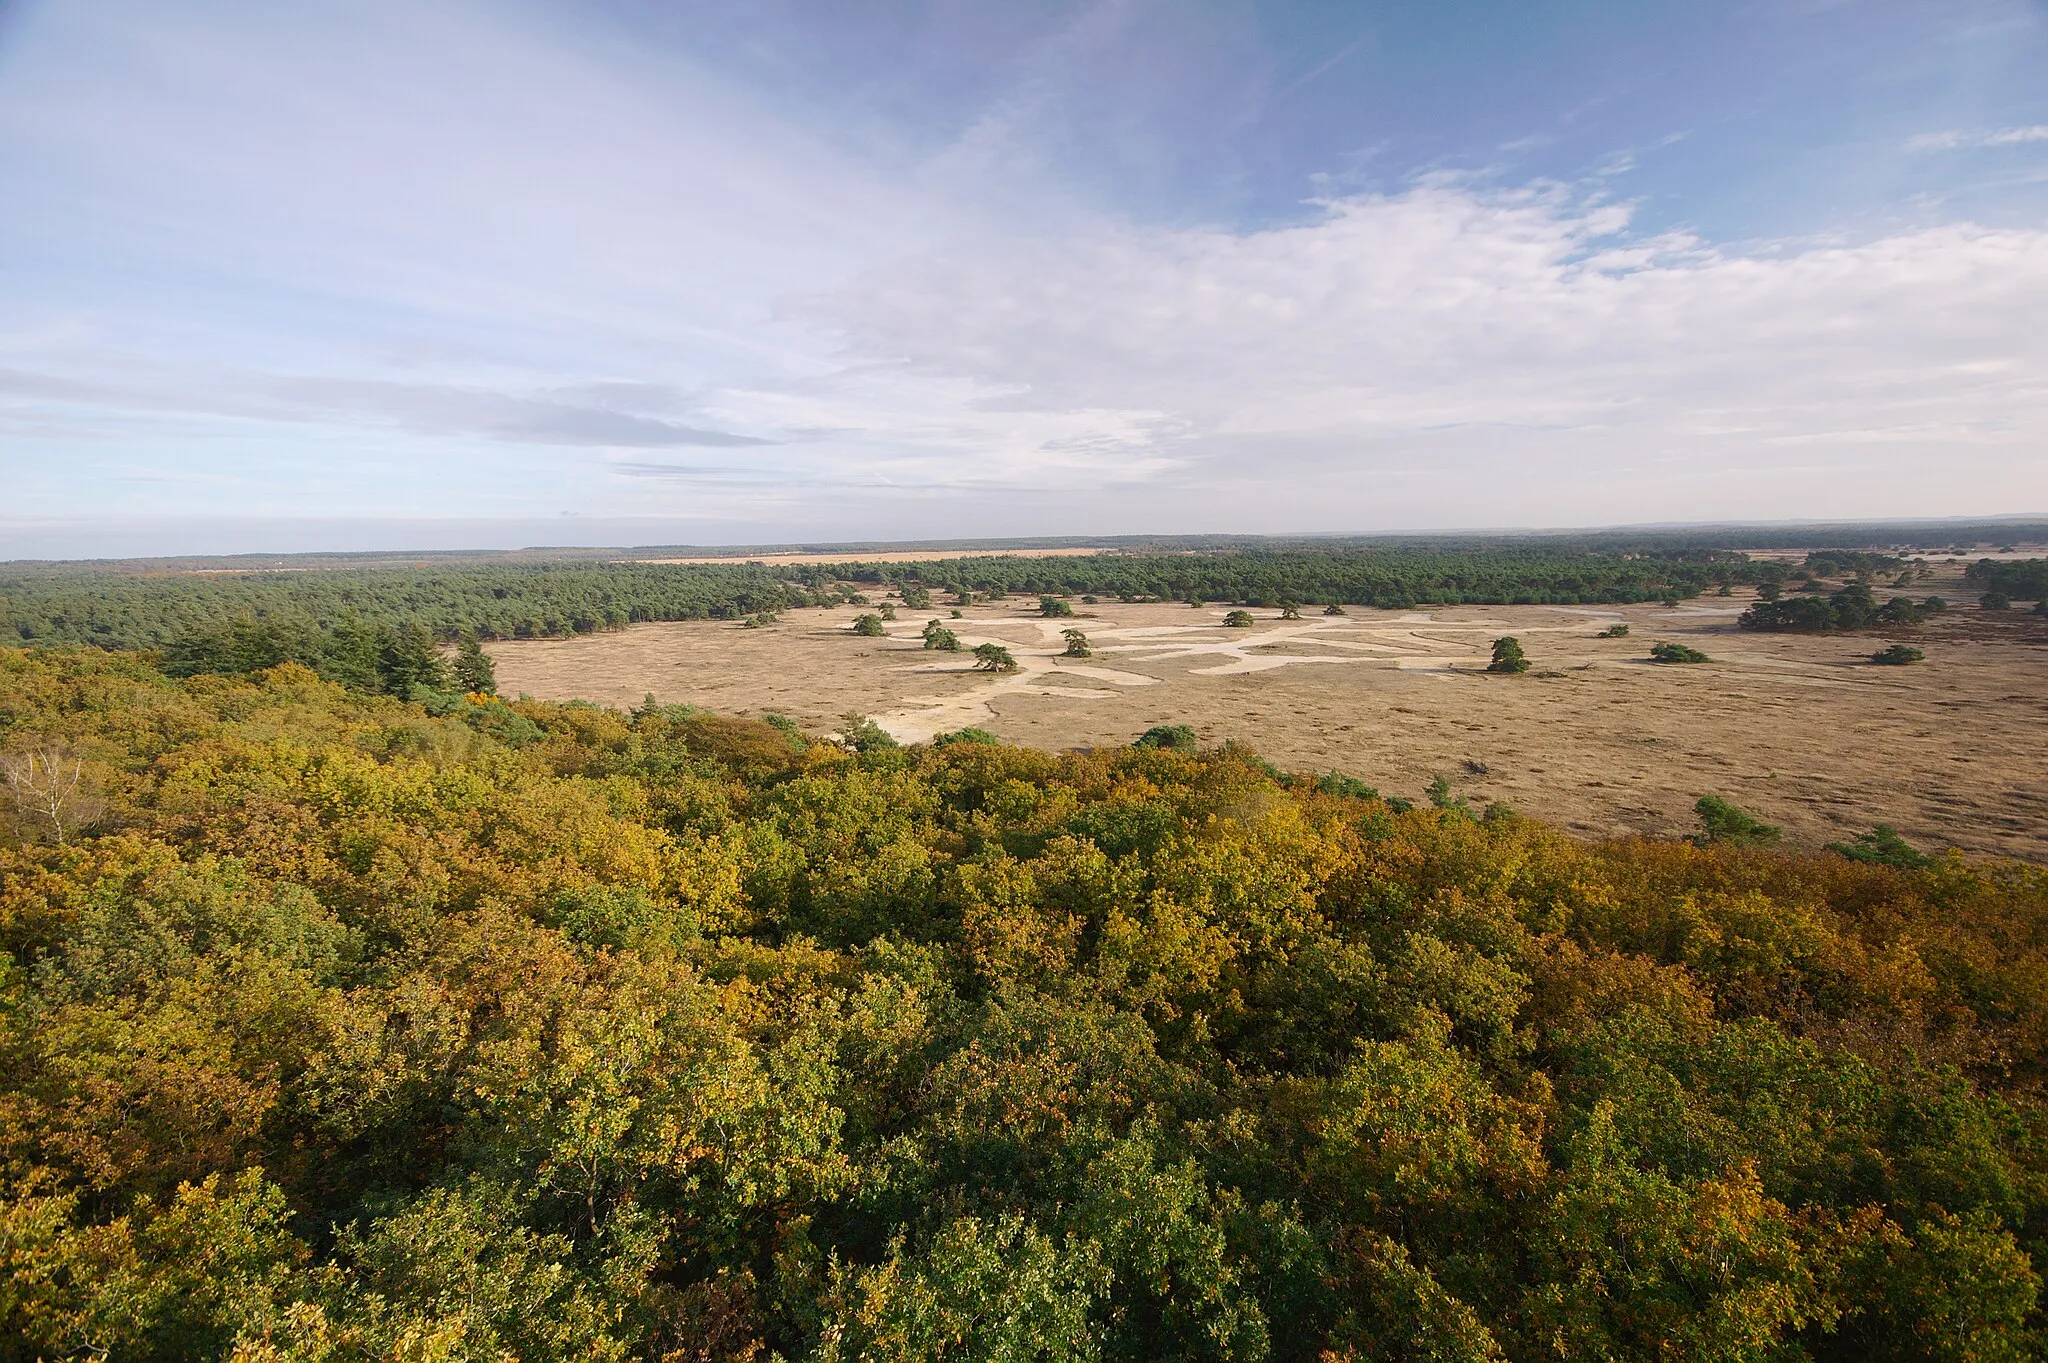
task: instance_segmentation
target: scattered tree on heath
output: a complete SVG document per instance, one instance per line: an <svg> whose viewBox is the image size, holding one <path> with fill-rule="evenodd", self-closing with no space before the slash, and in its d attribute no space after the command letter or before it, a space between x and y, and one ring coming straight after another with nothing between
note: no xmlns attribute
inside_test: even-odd
<svg viewBox="0 0 2048 1363"><path fill-rule="evenodd" d="M977 645L972 652L976 660L975 667L983 670L1003 672L1017 671L1019 666L1008 647L990 642Z"/></svg>
<svg viewBox="0 0 2048 1363"><path fill-rule="evenodd" d="M1516 674L1528 672L1531 665L1525 656L1517 638L1512 635L1493 640L1491 660L1486 670L1493 673Z"/></svg>

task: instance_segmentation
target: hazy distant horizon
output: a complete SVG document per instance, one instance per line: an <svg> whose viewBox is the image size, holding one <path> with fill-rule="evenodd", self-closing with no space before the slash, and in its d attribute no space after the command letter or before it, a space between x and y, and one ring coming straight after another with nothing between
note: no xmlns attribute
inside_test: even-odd
<svg viewBox="0 0 2048 1363"><path fill-rule="evenodd" d="M636 551L665 550L716 552L747 549L915 548L948 545L1029 546L1157 539L1303 539L1562 536L1640 533L1656 534L1758 531L1781 535L1807 528L1837 532L1863 527L1894 530L1988 529L2007 525L2048 528L2048 512L1986 515L1673 520L1599 524L1384 526L1331 528L1143 527L1091 532L1072 530L934 534L790 534L762 525L757 533L705 538L685 534L687 523L661 518L516 522L464 520L137 522L121 525L51 525L26 527L0 520L0 563L139 559L364 554Z"/></svg>

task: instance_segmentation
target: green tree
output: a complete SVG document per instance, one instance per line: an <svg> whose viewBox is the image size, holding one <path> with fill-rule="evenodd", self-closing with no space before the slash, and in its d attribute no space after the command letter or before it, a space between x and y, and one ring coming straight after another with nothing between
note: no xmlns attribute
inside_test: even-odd
<svg viewBox="0 0 2048 1363"><path fill-rule="evenodd" d="M1186 725L1159 725L1149 729L1132 743L1134 748L1159 748L1192 753L1199 748L1199 739L1195 729Z"/></svg>
<svg viewBox="0 0 2048 1363"><path fill-rule="evenodd" d="M1086 634L1078 628L1067 628L1062 631L1065 647L1061 656L1083 658L1091 656L1092 651Z"/></svg>
<svg viewBox="0 0 2048 1363"><path fill-rule="evenodd" d="M1873 654L1870 659L1874 664L1885 665L1906 665L1924 660L1924 652L1917 648L1902 644L1893 644Z"/></svg>
<svg viewBox="0 0 2048 1363"><path fill-rule="evenodd" d="M1040 611L1042 617L1053 618L1074 616L1073 606L1068 602L1053 595L1040 595Z"/></svg>
<svg viewBox="0 0 2048 1363"><path fill-rule="evenodd" d="M461 641L451 670L456 687L467 693L496 694L494 663L482 647L474 634L465 636Z"/></svg>
<svg viewBox="0 0 2048 1363"><path fill-rule="evenodd" d="M871 613L865 613L856 617L851 626L851 632L859 636L868 637L886 637L886 630L882 617Z"/></svg>
<svg viewBox="0 0 2048 1363"><path fill-rule="evenodd" d="M855 753L865 753L893 749L899 746L896 740L873 719L858 712L850 712L842 718L841 741Z"/></svg>
<svg viewBox="0 0 2048 1363"><path fill-rule="evenodd" d="M1654 643L1650 653L1650 661L1657 663L1703 663L1711 660L1703 652L1685 645L1666 642Z"/></svg>
<svg viewBox="0 0 2048 1363"><path fill-rule="evenodd" d="M1878 824L1871 832L1858 835L1849 843L1832 842L1825 845L1827 850L1855 861L1892 866L1903 869L1920 869L1932 864L1933 858L1915 849L1890 824Z"/></svg>
<svg viewBox="0 0 2048 1363"><path fill-rule="evenodd" d="M1236 609L1227 613L1223 622L1224 626L1230 628L1241 628L1250 627L1255 624L1254 618L1248 610Z"/></svg>
<svg viewBox="0 0 2048 1363"><path fill-rule="evenodd" d="M1010 672L1018 670L1018 664L1008 648L991 642L978 645L973 651L976 662L976 668L989 671Z"/></svg>
<svg viewBox="0 0 2048 1363"><path fill-rule="evenodd" d="M1486 670L1494 673L1517 674L1527 672L1531 665L1525 656L1518 639L1511 635L1494 640L1492 646L1492 658Z"/></svg>
<svg viewBox="0 0 2048 1363"><path fill-rule="evenodd" d="M1781 828L1765 824L1751 815L1717 796L1707 795L1699 798L1694 807L1705 831L1693 840L1701 846L1718 843L1747 847L1775 844L1781 837Z"/></svg>

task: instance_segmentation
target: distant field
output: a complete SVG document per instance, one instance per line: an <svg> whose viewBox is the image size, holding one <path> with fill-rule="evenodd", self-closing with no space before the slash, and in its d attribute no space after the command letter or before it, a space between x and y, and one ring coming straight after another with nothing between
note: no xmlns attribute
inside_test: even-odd
<svg viewBox="0 0 2048 1363"><path fill-rule="evenodd" d="M1055 749L1122 744L1155 723L1192 723L1206 742L1244 741L1284 769L1345 772L1412 799L1440 772L1474 802L1501 801L1589 836L1691 832L1696 796L1716 792L1785 827L1789 839L1811 846L1888 821L1920 844L2048 860L2048 619L1981 611L1954 568L1924 587L1960 604L1925 626L1885 635L1764 635L1734 628L1748 591L1682 605L1440 607L1285 620L1262 608L1252 629L1223 629L1221 606L1076 604L1079 620L1040 620L1020 601L970 607L952 626L967 645L991 639L1012 647L1021 671L1004 677L971 671L971 658L922 651L920 627L950 610L904 611L885 640L851 636L852 607L797 611L763 630L707 621L647 625L575 639L493 643L502 691L631 705L647 694L731 713L785 712L816 729L833 729L848 710L871 714L905 741L975 725L1016 743ZM1483 673L1491 639L1510 632L1520 637L1537 671L1518 678ZM1690 643L1714 660L1697 666L1654 666L1645 659L1656 640ZM1874 649L1906 639L1927 650L1927 662L1902 669L1869 665ZM1059 660L1060 628L1077 624L1090 635L1092 659ZM1632 625L1626 640L1592 637L1614 620Z"/></svg>

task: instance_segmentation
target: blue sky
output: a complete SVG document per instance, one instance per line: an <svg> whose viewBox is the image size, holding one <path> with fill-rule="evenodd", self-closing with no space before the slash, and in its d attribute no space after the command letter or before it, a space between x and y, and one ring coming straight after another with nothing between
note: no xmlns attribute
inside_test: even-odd
<svg viewBox="0 0 2048 1363"><path fill-rule="evenodd" d="M243 3L16 0L0 20L0 556L254 549L1502 526L2048 511L2048 4L2041 0L1298 4L638 3Z"/></svg>

